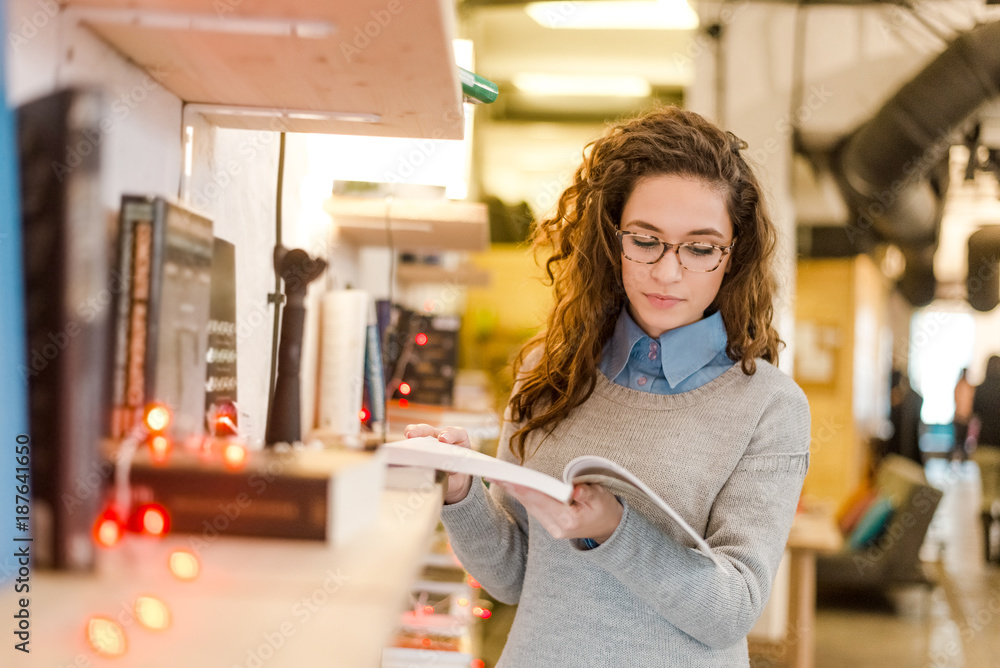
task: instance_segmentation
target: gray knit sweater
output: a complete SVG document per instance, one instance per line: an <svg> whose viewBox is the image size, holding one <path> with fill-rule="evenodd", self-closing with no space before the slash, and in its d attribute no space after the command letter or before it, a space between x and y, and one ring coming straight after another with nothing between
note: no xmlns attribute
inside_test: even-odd
<svg viewBox="0 0 1000 668"><path fill-rule="evenodd" d="M594 394L557 427L525 465L559 478L568 460L582 454L600 454L625 466L660 495L703 536L727 566L721 571L696 549L688 536L638 492L614 482L608 485L624 504L624 514L616 531L604 544L587 551L578 540L556 540L499 486L488 491L478 478L464 501L443 507L442 518L457 556L468 571L499 601L520 604L498 668L736 667L749 665L746 638L766 602L781 558L808 465L810 421L806 396L786 374L760 359L754 376L744 375L739 364L695 390L675 395L653 395L614 384L599 372ZM516 462L507 446L513 427L507 419L501 432L499 458ZM537 431L527 442L529 453L539 444Z"/></svg>

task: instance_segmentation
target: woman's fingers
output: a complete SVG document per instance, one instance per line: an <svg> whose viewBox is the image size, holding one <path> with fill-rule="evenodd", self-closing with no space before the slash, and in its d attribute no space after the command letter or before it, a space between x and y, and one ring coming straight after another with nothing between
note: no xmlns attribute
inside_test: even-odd
<svg viewBox="0 0 1000 668"><path fill-rule="evenodd" d="M464 428L458 427L444 427L438 432L437 436L440 441L465 447L471 447L468 433Z"/></svg>
<svg viewBox="0 0 1000 668"><path fill-rule="evenodd" d="M448 427L438 428L428 424L419 423L407 425L404 430L404 437L411 438L433 436L446 443L455 444L464 447L471 447L471 443L466 429L459 427Z"/></svg>
<svg viewBox="0 0 1000 668"><path fill-rule="evenodd" d="M428 424L408 424L404 430L404 435L408 438L412 438L428 436L437 436L437 432L440 431Z"/></svg>

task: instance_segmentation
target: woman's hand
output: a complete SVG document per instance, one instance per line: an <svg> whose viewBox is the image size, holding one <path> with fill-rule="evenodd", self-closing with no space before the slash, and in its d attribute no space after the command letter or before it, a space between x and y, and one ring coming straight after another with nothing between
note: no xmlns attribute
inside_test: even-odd
<svg viewBox="0 0 1000 668"><path fill-rule="evenodd" d="M433 436L442 442L452 444L471 449L471 443L467 431L460 427L452 427L436 428L427 424L410 424L404 430L404 435L408 438ZM456 503L464 499L470 491L473 477L468 474L449 472L447 482L444 499L444 504L451 504Z"/></svg>
<svg viewBox="0 0 1000 668"><path fill-rule="evenodd" d="M494 481L523 504L528 513L535 517L553 537L559 539L590 538L600 543L607 541L618 527L624 511L623 507L616 497L599 484L580 483L575 485L570 504L566 505L545 494L529 488L505 482Z"/></svg>

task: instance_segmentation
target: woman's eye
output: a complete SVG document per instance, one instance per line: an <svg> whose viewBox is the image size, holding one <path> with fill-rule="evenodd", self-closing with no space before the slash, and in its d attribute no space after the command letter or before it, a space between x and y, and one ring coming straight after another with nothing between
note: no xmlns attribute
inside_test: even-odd
<svg viewBox="0 0 1000 668"><path fill-rule="evenodd" d="M633 238L633 242L637 247L647 249L656 247L660 245L660 242L655 240L644 240Z"/></svg>
<svg viewBox="0 0 1000 668"><path fill-rule="evenodd" d="M694 255L701 256L706 256L711 255L715 251L714 247L710 246L685 246L686 250Z"/></svg>

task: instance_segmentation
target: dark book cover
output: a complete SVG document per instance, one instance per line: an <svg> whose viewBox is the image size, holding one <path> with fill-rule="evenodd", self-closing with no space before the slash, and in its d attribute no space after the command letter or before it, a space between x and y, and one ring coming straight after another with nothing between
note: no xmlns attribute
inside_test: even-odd
<svg viewBox="0 0 1000 668"><path fill-rule="evenodd" d="M181 438L204 432L208 331L213 241L212 223L210 219L159 197L127 195L123 197L120 221L118 270L125 276L120 282L130 288L122 291L117 311L114 379L117 435L122 435L142 417L143 407L152 402L162 402L172 410L171 436Z"/></svg>
<svg viewBox="0 0 1000 668"><path fill-rule="evenodd" d="M23 105L18 111L23 231L29 410L32 451L32 523L35 529L35 563L67 570L90 570L94 557L91 533L100 492L87 484L101 468L99 443L106 417L108 330L111 309L95 306L110 300L111 283L99 179L102 102L99 92L87 90L65 90Z"/></svg>

